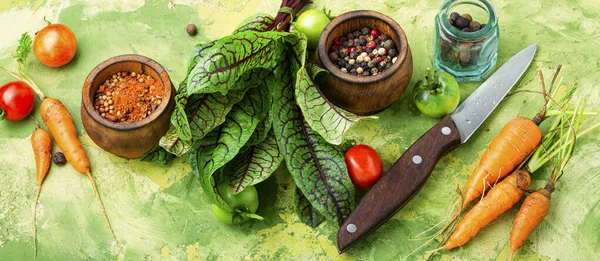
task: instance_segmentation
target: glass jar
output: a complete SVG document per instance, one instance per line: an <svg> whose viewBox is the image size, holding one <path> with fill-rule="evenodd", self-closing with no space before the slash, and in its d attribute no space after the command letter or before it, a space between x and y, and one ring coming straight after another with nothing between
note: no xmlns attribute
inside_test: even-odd
<svg viewBox="0 0 600 261"><path fill-rule="evenodd" d="M445 71L451 74L459 81L479 81L483 79L488 71L495 65L497 58L497 54L499 39L498 16L492 3L487 0L446 0L442 5L435 19L434 52L434 67L438 70ZM473 21L481 21L482 26L480 30L469 32L461 31L450 23L450 16L452 12L456 12L461 15L467 13L471 15Z"/></svg>

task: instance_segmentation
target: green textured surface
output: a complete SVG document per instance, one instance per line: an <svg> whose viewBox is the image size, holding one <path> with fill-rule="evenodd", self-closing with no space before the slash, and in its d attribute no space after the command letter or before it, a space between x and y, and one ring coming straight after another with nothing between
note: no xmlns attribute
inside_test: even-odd
<svg viewBox="0 0 600 261"><path fill-rule="evenodd" d="M88 138L81 124L79 108L82 83L91 69L106 58L123 53L143 54L156 60L166 68L175 83L183 79L192 45L228 34L242 19L255 12L275 13L281 2L264 0L202 1L135 0L131 1L109 0L54 0L38 1L4 0L0 2L0 65L15 68L11 56L19 36L24 31L35 32L44 26L43 17L69 25L78 36L78 52L74 61L60 69L45 68L32 55L28 62L30 73L48 96L60 98L72 113L117 237L125 249L123 257L118 255L88 180L68 166L52 166L41 193L38 220L39 260L254 260L399 260L425 242L412 238L443 218L457 184L464 184L489 141L508 120L518 115L531 117L543 101L534 94L519 94L505 101L467 143L441 159L420 193L386 224L347 253L338 256L335 246L337 226L334 222L326 222L314 229L302 224L293 211L294 183L285 169L281 167L274 176L258 186L261 202L258 213L266 219L237 226L223 225L213 217L210 205L200 191L198 182L189 175L190 167L181 158L165 168L133 160L125 160L105 153ZM538 0L524 1L494 1L500 17L499 65L530 43L539 42L539 48L531 68L515 88L540 90L535 69L541 67L548 79L559 62L564 65L562 74L567 82L578 81L581 87L576 96L589 98L588 108L598 109L600 100L600 2L595 0L567 1ZM531 235L518 255L520 260L591 260L600 258L600 168L598 131L578 141L575 154L554 196L549 215ZM33 155L29 140L35 124L30 119L18 123L0 122L0 260L29 260L33 253L33 234L32 219L35 178ZM381 153L386 169L415 140L437 122L421 115L406 94L387 110L379 114L379 120L362 121L347 134L348 139L371 145ZM372 9L390 15L405 29L414 57L413 83L424 75L425 68L431 65L431 42L434 15L442 1L394 0L373 1L340 1L326 6L336 14L358 9ZM465 247L435 256L437 260L507 260L508 235L516 207L484 229ZM548 169L543 169L533 175L533 186L538 187L544 183ZM199 36L189 37L183 29L190 21L199 25ZM478 84L460 84L465 98ZM420 250L408 260L423 260L426 254ZM0 73L0 83L12 80L7 74ZM315 1L314 7L321 8L326 1ZM423 249L433 249L437 245L431 242ZM34 116L39 120L37 101Z"/></svg>

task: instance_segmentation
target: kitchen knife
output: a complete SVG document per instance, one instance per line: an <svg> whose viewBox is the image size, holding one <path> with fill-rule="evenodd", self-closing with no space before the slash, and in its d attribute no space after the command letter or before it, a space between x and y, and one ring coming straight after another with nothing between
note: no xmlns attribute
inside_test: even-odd
<svg viewBox="0 0 600 261"><path fill-rule="evenodd" d="M389 219L409 201L419 190L428 178L438 160L445 154L459 145L466 142L492 112L509 91L518 81L531 63L537 48L537 44L533 44L512 57L504 64L467 98L452 114L445 117L408 148L396 162L371 189L360 202L339 229L337 239L339 252L341 253L372 232Z"/></svg>

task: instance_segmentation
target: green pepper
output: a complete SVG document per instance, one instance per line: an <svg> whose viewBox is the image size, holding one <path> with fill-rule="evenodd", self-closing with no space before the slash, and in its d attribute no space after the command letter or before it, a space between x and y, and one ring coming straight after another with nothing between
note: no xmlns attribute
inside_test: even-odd
<svg viewBox="0 0 600 261"><path fill-rule="evenodd" d="M431 71L428 67L427 73L424 79L416 83L413 89L413 100L418 109L427 116L437 118L442 117L454 111L458 105L460 98L460 90L457 82L452 75L446 72Z"/></svg>

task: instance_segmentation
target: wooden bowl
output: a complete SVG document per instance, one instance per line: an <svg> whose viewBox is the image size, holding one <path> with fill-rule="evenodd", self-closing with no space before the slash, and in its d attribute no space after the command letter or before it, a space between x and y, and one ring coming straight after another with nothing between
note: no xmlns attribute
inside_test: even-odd
<svg viewBox="0 0 600 261"><path fill-rule="evenodd" d="M328 70L330 74L320 88L324 95L334 104L344 109L359 115L371 115L384 110L399 98L405 90L411 80L413 68L411 51L404 31L393 19L383 14L372 11L360 10L345 13L332 20L321 33L315 57L316 63ZM377 75L360 77L344 73L330 60L328 54L333 44L334 39L365 27L378 29L381 34L387 34L396 43L398 52L397 61L386 71Z"/></svg>
<svg viewBox="0 0 600 261"><path fill-rule="evenodd" d="M152 59L139 55L120 55L109 59L101 63L92 70L85 81L82 92L81 117L86 131L90 137L98 146L106 151L121 157L133 159L142 157L157 144L160 138L165 134L169 127L170 117L174 109L174 97L176 92L167 73L162 66ZM94 95L100 86L115 73L123 71L141 73L148 75L161 82L165 89L162 102L153 113L140 121L129 123L119 123L110 121L101 116L95 109L93 105Z"/></svg>

